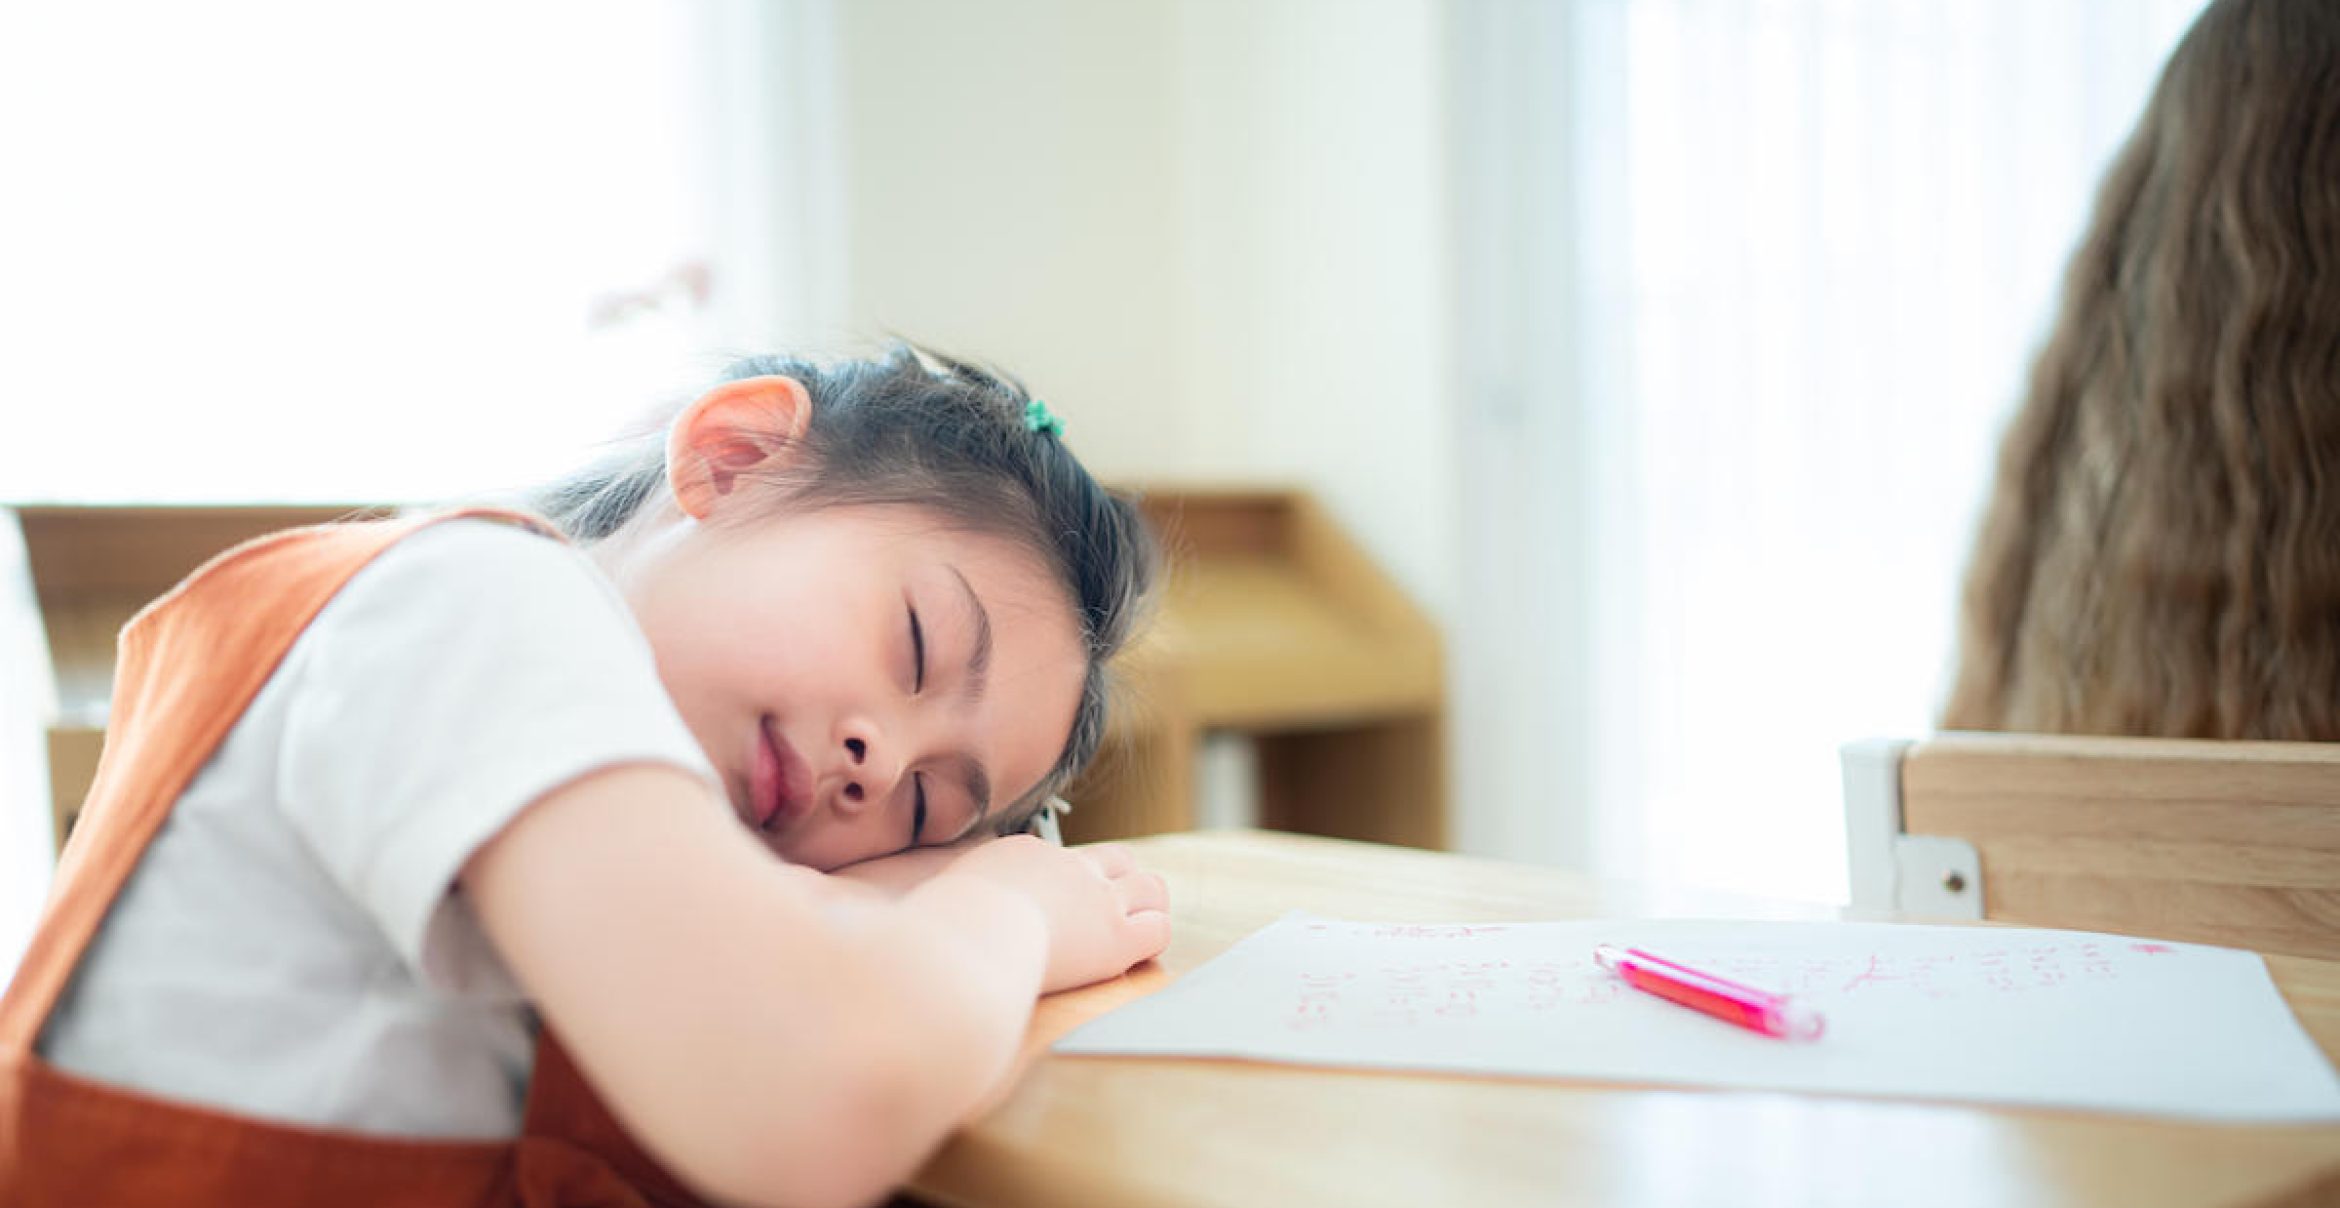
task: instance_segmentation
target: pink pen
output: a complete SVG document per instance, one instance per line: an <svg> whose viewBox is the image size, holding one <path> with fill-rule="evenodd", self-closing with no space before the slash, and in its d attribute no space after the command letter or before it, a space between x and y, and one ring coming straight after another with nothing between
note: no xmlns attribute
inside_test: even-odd
<svg viewBox="0 0 2340 1208"><path fill-rule="evenodd" d="M1791 1040L1817 1039L1825 1023L1819 1014L1792 998L1759 990L1661 958L1647 951L1600 944L1593 951L1594 959L1602 968L1615 973L1636 988L1768 1036Z"/></svg>

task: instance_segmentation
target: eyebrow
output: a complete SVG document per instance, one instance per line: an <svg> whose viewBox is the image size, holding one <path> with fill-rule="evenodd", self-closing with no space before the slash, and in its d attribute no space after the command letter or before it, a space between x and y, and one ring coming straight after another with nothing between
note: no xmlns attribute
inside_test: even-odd
<svg viewBox="0 0 2340 1208"><path fill-rule="evenodd" d="M974 699L980 699L985 693L993 649L993 630L987 610L967 579L955 566L947 566L961 588L974 623L974 639L967 666L967 694ZM987 793L981 799L988 800Z"/></svg>
<svg viewBox="0 0 2340 1208"><path fill-rule="evenodd" d="M971 819L952 840L954 842L972 833L982 825L989 813L992 805L990 780L982 764L972 757L962 757L959 761L959 772L963 783L975 806Z"/></svg>
<svg viewBox="0 0 2340 1208"><path fill-rule="evenodd" d="M974 637L967 665L966 692L971 701L981 699L987 688L988 674L993 652L993 630L988 612L971 584L957 566L945 563L963 592L974 626ZM961 761L960 773L966 789L975 805L973 819L961 832L960 837L973 832L989 814L992 804L992 790L988 773L980 761L968 756Z"/></svg>

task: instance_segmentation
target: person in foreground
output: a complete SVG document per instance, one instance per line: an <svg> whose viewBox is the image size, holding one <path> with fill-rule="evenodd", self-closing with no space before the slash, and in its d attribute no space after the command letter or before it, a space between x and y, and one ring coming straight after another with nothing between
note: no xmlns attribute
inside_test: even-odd
<svg viewBox="0 0 2340 1208"><path fill-rule="evenodd" d="M1104 491L1063 445L1061 423L1010 380L901 346L869 362L748 361L678 414L663 435L543 494L538 515L483 510L294 530L216 558L126 628L106 755L34 943L0 1005L0 1205L114 1202L222 1203L845 1204L876 1200L1007 1084L1037 995L1122 974L1168 943L1165 886L1115 846L1067 850L1021 832L1099 745L1107 669L1155 575L1155 546L1130 502Z"/></svg>
<svg viewBox="0 0 2340 1208"><path fill-rule="evenodd" d="M2070 268L2060 313L2006 441L1964 592L1957 677L1942 720L1945 728L2240 739L2340 741L2340 5L2326 0L2216 0L2175 50L2136 130L2105 179L2090 229Z"/></svg>

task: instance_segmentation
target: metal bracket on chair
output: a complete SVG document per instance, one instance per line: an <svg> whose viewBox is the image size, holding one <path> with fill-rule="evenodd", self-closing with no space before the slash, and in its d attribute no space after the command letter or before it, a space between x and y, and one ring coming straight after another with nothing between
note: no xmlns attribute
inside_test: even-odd
<svg viewBox="0 0 2340 1208"><path fill-rule="evenodd" d="M1978 920L1984 917L1983 889L1976 848L1964 839L1913 835L1895 835L1893 855L1896 873L1895 909L1907 913L1957 919Z"/></svg>
<svg viewBox="0 0 2340 1208"><path fill-rule="evenodd" d="M1900 785L1901 761L1911 743L1907 740L1873 739L1845 744L1841 752L1852 903L1855 907L1959 919L1983 918L1983 896L1978 854L1969 842L1953 838L1903 834Z"/></svg>

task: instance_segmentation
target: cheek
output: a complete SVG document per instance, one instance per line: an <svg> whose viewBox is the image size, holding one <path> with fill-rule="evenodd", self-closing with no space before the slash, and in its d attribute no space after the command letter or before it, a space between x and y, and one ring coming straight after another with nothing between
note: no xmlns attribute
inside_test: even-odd
<svg viewBox="0 0 2340 1208"><path fill-rule="evenodd" d="M767 708L760 698L769 695L758 688L774 679L776 674L753 644L726 636L714 627L704 625L673 630L653 637L653 648L660 680L670 698L695 729L723 724L745 711Z"/></svg>
<svg viewBox="0 0 2340 1208"><path fill-rule="evenodd" d="M661 673L671 691L678 695L701 696L725 678L731 658L730 644L718 639L710 630L703 628L684 628L664 635L654 646Z"/></svg>

